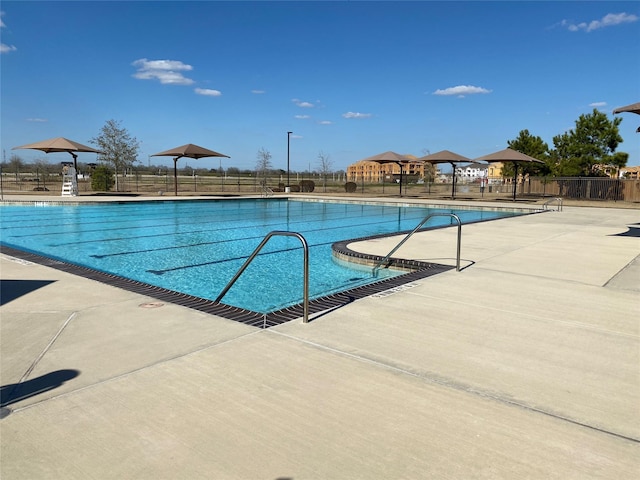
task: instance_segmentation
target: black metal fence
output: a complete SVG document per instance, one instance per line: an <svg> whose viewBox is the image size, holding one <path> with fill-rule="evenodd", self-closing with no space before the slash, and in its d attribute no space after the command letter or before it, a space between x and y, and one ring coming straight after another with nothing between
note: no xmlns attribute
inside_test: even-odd
<svg viewBox="0 0 640 480"><path fill-rule="evenodd" d="M518 193L526 195L555 196L570 199L640 202L640 180L634 179L617 179L594 177L534 177L525 180L518 188Z"/></svg>
<svg viewBox="0 0 640 480"><path fill-rule="evenodd" d="M530 177L517 185L517 196L530 198L559 197L567 199L602 201L640 202L640 179L615 179L595 177ZM260 194L263 183L275 192L284 191L283 177L277 176L264 178L255 176L178 176L178 190L180 194ZM360 182L348 182L356 189L348 190L344 177L323 179L315 175L291 177L291 192L306 192L311 190L302 186L311 180L315 185L314 192L319 193L382 196L396 196L401 192L398 183ZM35 176L29 174L19 175L4 173L1 178L4 193L48 192L60 195L62 180L59 175ZM173 175L133 175L118 178L118 191L123 193L158 194L172 194L175 188ZM456 186L455 198L482 198L491 199L512 198L513 184L506 178L503 183L492 181L487 188L481 189L481 183L460 181ZM433 197L451 197L451 183L402 183L402 196ZM78 185L80 193L92 192L90 178L79 178Z"/></svg>

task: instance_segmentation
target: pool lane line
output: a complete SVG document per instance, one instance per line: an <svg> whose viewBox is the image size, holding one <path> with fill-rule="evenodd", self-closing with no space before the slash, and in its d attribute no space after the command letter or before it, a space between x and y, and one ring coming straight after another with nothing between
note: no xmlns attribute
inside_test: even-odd
<svg viewBox="0 0 640 480"><path fill-rule="evenodd" d="M168 223L163 223L141 226L116 226L112 228L86 229L81 231L81 233L103 232L113 231L132 230L150 228L175 227L177 223L175 221ZM310 217L322 217L310 220L308 216L298 215L289 220L273 219L277 221L266 225L277 225L283 222L296 224L301 223L314 223L326 220L326 214L315 213ZM67 229L57 231L42 233L38 233L30 232L24 235L12 235L13 238L44 236L66 235L69 233ZM22 225L21 228L48 228L52 226L60 226L61 222L57 222L44 225ZM183 226L188 225L198 225L205 224L208 222L200 220L182 221L177 225ZM362 214L356 214L347 216L339 215L328 219L335 222L335 218L347 220L351 218L362 218ZM245 222L245 219L234 219L229 221L224 221L224 226L213 230L227 229L230 223L239 222ZM144 236L138 236L134 237L117 237L113 240L144 237ZM92 222L91 224L103 225L105 222L105 218L98 222ZM235 228L256 228L252 224ZM169 235L174 233L148 235L149 237ZM192 233L206 232L211 230L193 230ZM69 242L56 245L59 246L73 244L73 242ZM122 223L130 223L132 219L122 220ZM222 225L222 221L218 219L213 223ZM405 216L403 220L413 219L413 217ZM375 213L366 215L375 217ZM154 218L150 216L142 218ZM133 221L145 221L139 219ZM82 225L88 225L84 221ZM77 220L76 215L73 220ZM417 219L422 217L414 217Z"/></svg>
<svg viewBox="0 0 640 480"><path fill-rule="evenodd" d="M186 248L197 246L213 245L223 243L262 239L268 232L267 230L265 234L235 239L222 239L213 241L182 245L172 245L150 249L124 251L99 255L88 255L94 258L105 258L115 256L128 255ZM216 232L228 230L226 228L215 229L217 230L185 232L177 234L163 234L144 236L103 239L97 239L89 241L72 242L57 244L50 244L50 246L68 246L82 244L89 244L97 242L103 243L113 241L135 240L143 238L154 238L162 236L170 236L174 237L196 233L206 233L212 231ZM356 224L342 225L338 227L333 227L319 228L303 231L305 235L310 232L317 233L325 231L334 231L347 228L359 227L376 224L384 225L393 221L381 221ZM249 229L255 229L255 226L238 227L236 230ZM269 224L269 230L276 228L279 224ZM326 243L321 243L313 245L323 245ZM395 232L389 232L390 234L395 235ZM315 221L304 223L317 223Z"/></svg>

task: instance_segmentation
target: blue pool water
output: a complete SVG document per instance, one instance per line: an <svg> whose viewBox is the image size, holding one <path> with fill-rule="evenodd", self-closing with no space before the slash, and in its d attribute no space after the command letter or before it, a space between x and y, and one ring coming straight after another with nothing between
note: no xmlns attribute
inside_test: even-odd
<svg viewBox="0 0 640 480"><path fill-rule="evenodd" d="M522 214L511 211L458 210L382 204L345 203L275 199L140 202L29 206L8 205L2 207L1 242L8 246L161 287L207 299L215 299L253 251L268 233L275 230L297 232L304 236L309 246L310 297L315 298L380 280L380 275L397 275L403 272L382 269L375 278L370 267L347 265L332 258L331 245L338 241L380 234L411 230L430 213L456 213L464 223ZM291 237L273 237L223 299L223 303L259 312L267 313L302 301L303 269L303 251L299 240ZM450 225L448 217L433 217L428 226Z"/></svg>

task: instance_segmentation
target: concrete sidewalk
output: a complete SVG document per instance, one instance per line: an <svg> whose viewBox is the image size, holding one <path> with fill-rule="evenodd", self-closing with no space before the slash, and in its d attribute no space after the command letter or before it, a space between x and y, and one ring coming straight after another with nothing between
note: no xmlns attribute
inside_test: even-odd
<svg viewBox="0 0 640 480"><path fill-rule="evenodd" d="M640 474L640 210L566 207L561 211L462 226L462 272L449 271L314 317L308 325L296 320L264 331L4 256L0 258L3 286L0 364L3 390L18 398L5 406L12 411L1 420L1 479L410 479L443 478L544 479L637 478ZM455 228L417 233L395 256L454 264ZM401 237L352 243L349 248L367 253L386 255Z"/></svg>

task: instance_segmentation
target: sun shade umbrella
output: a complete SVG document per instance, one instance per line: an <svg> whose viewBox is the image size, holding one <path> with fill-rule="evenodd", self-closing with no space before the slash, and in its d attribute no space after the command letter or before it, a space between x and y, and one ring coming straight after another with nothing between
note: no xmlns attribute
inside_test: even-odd
<svg viewBox="0 0 640 480"><path fill-rule="evenodd" d="M619 107L613 110L613 113L616 114L625 112L629 112L633 113L640 114L640 102L621 107Z"/></svg>
<svg viewBox="0 0 640 480"><path fill-rule="evenodd" d="M402 168L404 163L408 163L410 159L404 155L399 154L391 151L387 151L364 159L361 161L369 161L376 162L380 164L391 163L395 163L399 165L400 169L400 196L402 196Z"/></svg>
<svg viewBox="0 0 640 480"><path fill-rule="evenodd" d="M508 148L497 152L477 158L473 161L483 161L489 163L499 163L510 162L514 164L515 174L514 172L513 191L513 201L515 201L516 197L517 170L520 163L544 163L542 161L517 151Z"/></svg>
<svg viewBox="0 0 640 480"><path fill-rule="evenodd" d="M74 167L77 174L77 152L97 153L100 154L102 152L93 148L62 137L55 138L21 146L15 147L12 149L33 149L42 151L46 153L65 152L69 153L73 157Z"/></svg>
<svg viewBox="0 0 640 480"><path fill-rule="evenodd" d="M151 155L152 156L169 156L174 157L174 192L176 196L178 195L177 190L177 160L183 157L196 159L208 157L220 157L231 158L227 155L192 144L187 144L175 148Z"/></svg>
<svg viewBox="0 0 640 480"><path fill-rule="evenodd" d="M616 114L627 112L638 114L640 115L640 102L621 107L619 107L613 110L613 113ZM640 127L638 127L637 132L640 132Z"/></svg>
<svg viewBox="0 0 640 480"><path fill-rule="evenodd" d="M443 150L417 159L426 163L436 164L443 163L449 163L453 167L452 190L451 198L455 199L455 186L456 182L455 169L457 163L470 163L471 159L447 150Z"/></svg>

